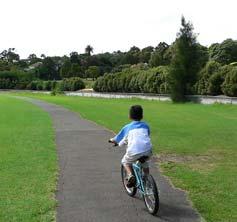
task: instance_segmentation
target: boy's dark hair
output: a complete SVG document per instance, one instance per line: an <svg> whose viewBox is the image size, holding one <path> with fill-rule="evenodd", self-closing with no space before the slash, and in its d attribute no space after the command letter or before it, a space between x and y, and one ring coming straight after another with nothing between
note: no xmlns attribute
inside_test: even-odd
<svg viewBox="0 0 237 222"><path fill-rule="evenodd" d="M142 106L138 105L134 105L130 107L129 114L130 118L136 121L140 121L143 117L143 110Z"/></svg>

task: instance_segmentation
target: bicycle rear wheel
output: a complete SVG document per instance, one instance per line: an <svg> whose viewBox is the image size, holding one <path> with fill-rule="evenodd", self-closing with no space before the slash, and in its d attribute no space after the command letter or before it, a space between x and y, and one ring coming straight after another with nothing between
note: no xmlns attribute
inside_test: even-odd
<svg viewBox="0 0 237 222"><path fill-rule="evenodd" d="M144 184L145 194L143 196L144 202L146 207L150 214L154 215L158 212L159 208L159 195L158 191L154 178L150 175L148 175L144 180Z"/></svg>
<svg viewBox="0 0 237 222"><path fill-rule="evenodd" d="M124 187L127 194L132 197L133 196L136 194L137 188L135 187L130 187L132 188L127 187L127 173L123 165L121 165L121 172L122 182Z"/></svg>

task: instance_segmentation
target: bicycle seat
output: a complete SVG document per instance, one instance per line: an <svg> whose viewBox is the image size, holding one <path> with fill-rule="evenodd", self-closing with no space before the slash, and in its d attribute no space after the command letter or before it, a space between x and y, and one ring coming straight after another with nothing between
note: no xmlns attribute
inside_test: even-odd
<svg viewBox="0 0 237 222"><path fill-rule="evenodd" d="M143 156L141 157L137 160L141 163L145 163L149 158L149 156Z"/></svg>

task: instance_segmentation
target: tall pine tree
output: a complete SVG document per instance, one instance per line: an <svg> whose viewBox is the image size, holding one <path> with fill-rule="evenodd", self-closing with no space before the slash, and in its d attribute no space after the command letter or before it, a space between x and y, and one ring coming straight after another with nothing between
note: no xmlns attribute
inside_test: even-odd
<svg viewBox="0 0 237 222"><path fill-rule="evenodd" d="M192 88L195 82L198 70L199 70L198 51L198 44L196 38L196 34L193 33L193 26L190 22L186 22L185 18L182 16L181 22L181 26L180 30L177 34L176 40L174 44L174 53L173 57L171 61L171 67L170 72L169 79L171 90L171 97L174 102L185 102L185 95L192 93Z"/></svg>

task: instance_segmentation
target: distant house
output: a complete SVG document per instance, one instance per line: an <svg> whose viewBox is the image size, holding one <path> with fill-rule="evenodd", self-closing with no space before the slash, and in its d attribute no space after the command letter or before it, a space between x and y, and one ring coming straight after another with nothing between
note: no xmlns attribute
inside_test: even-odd
<svg viewBox="0 0 237 222"><path fill-rule="evenodd" d="M33 64L31 64L27 69L26 67L25 71L29 71L34 69L37 68L42 65L42 62L37 62Z"/></svg>

